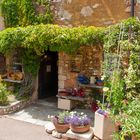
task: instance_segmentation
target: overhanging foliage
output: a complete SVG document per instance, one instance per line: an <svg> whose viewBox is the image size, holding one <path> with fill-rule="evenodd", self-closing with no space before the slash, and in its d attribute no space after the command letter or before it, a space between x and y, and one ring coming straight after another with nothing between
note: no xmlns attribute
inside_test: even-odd
<svg viewBox="0 0 140 140"><path fill-rule="evenodd" d="M91 27L83 27L85 26L71 28L67 27L63 27L56 25L47 24L47 25L42 24L24 27L10 28L5 29L4 31L0 32L0 52L5 53L9 50L19 47L31 49L35 51L38 55L40 55L46 50L48 50L48 47L51 51L55 51L74 52L78 48L81 46L105 45L106 48L111 47L109 48L117 46L119 39L119 35L121 28L121 23L119 24L113 25L107 28L102 28L90 26ZM124 42L128 41L133 37L133 41L130 42L130 44L134 44L134 48L136 45L139 46L140 42L139 34L140 32L140 24L137 20L133 19L129 19L124 21L123 20L124 28L124 32L123 36L124 36L122 41ZM133 32L133 36L132 35L130 39L130 26L131 28L131 32ZM127 43L126 49L129 45ZM124 47L126 44L125 42Z"/></svg>
<svg viewBox="0 0 140 140"><path fill-rule="evenodd" d="M18 47L29 48L35 50L36 53L40 55L43 52L49 48L50 50L55 51L60 51L71 52L75 50L81 46L82 45L91 45L96 44L103 43L103 34L104 29L102 28L88 27L79 27L75 28L61 27L60 26L47 24L47 25L40 24L40 25L29 26L27 27L9 28L1 32L0 33L0 52L4 53L10 49L16 48Z"/></svg>

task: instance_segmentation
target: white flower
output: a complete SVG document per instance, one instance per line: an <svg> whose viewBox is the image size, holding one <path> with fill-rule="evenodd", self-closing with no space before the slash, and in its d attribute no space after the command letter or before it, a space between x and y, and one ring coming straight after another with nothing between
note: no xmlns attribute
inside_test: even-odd
<svg viewBox="0 0 140 140"><path fill-rule="evenodd" d="M48 115L48 119L51 119L55 116L52 115Z"/></svg>
<svg viewBox="0 0 140 140"><path fill-rule="evenodd" d="M84 115L83 111L82 113L81 111L81 115Z"/></svg>
<svg viewBox="0 0 140 140"><path fill-rule="evenodd" d="M106 92L110 89L108 87L104 87L103 90L105 92Z"/></svg>
<svg viewBox="0 0 140 140"><path fill-rule="evenodd" d="M101 75L101 80L104 80L106 76L104 74L102 77Z"/></svg>

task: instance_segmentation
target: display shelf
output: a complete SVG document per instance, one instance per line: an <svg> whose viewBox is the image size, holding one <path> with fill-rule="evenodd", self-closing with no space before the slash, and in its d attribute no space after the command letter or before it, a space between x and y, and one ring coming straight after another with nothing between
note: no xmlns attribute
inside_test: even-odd
<svg viewBox="0 0 140 140"><path fill-rule="evenodd" d="M7 79L3 79L3 81L7 82L18 83L23 83L23 80L14 80L6 78Z"/></svg>
<svg viewBox="0 0 140 140"><path fill-rule="evenodd" d="M103 89L104 87L105 86L100 86L93 84L78 84L79 87L81 87L94 88Z"/></svg>

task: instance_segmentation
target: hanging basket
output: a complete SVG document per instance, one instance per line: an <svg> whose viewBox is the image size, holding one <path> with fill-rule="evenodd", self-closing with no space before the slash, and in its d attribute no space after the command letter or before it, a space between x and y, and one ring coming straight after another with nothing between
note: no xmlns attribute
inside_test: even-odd
<svg viewBox="0 0 140 140"><path fill-rule="evenodd" d="M90 129L90 125L81 126L71 125L70 128L72 132L77 133L84 133L89 131Z"/></svg>

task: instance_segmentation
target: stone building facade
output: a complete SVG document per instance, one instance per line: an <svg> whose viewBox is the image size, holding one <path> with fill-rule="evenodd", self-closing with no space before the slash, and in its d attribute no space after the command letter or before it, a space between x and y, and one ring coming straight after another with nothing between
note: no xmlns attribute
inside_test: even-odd
<svg viewBox="0 0 140 140"><path fill-rule="evenodd" d="M57 24L62 26L66 26L73 27L82 25L87 26L108 26L112 24L114 24L120 21L129 17L130 17L130 7L129 0L52 0L51 3L51 10L53 11L54 15L54 24ZM81 75L82 74L86 75L88 77L96 75L101 75L101 64L103 60L103 51L102 46L95 46L87 47L81 46L80 50L74 56L68 55L63 52L58 53L58 63L57 61L58 69L58 90L63 89L76 87L77 85L76 78L80 72ZM138 0L138 2L135 7L136 10L135 13L140 19L140 1ZM38 90L37 85L38 87L38 81L36 84L36 90L33 95L33 98L36 99L38 98ZM4 28L3 18L1 16L0 18L0 30L3 30Z"/></svg>
<svg viewBox="0 0 140 140"><path fill-rule="evenodd" d="M77 0L53 0L52 6L51 8L53 9L55 17L55 24L56 24L73 27L74 26L78 26L82 25L87 26L110 26L108 25L114 24L120 21L120 20L128 18L130 16L130 12L126 12L127 6L125 1L123 0L116 0L112 1L108 0ZM74 63L78 63L79 71L72 71L71 64L74 60L71 60L71 56L67 56L69 55L63 53L59 53L58 74L59 85L59 89L75 87L77 86L76 77L77 77L79 73L85 75L90 78L90 76L101 75L101 66L103 58L103 53L102 46L98 47L99 46L93 46L91 47L82 47L82 52L80 55L76 55L75 61L77 61Z"/></svg>

